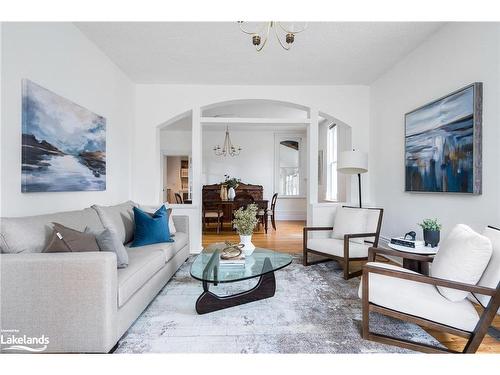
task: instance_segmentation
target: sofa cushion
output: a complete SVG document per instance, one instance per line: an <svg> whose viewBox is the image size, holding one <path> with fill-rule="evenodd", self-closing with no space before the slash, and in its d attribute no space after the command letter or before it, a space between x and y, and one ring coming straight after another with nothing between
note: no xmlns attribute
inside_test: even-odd
<svg viewBox="0 0 500 375"><path fill-rule="evenodd" d="M44 253L61 252L76 252L97 251L101 251L97 243L95 235L87 231L87 228L82 232L64 226L58 223L53 223L54 227L51 239L43 251Z"/></svg>
<svg viewBox="0 0 500 375"><path fill-rule="evenodd" d="M52 233L52 222L56 222L79 231L84 231L87 226L94 231L102 231L104 228L95 210L89 208L81 210L64 212L42 215L13 218L2 218L0 221L0 234L2 238L0 242L1 252L6 253L38 253L42 252L49 240Z"/></svg>
<svg viewBox="0 0 500 375"><path fill-rule="evenodd" d="M491 257L492 249L491 241L486 237L479 234L466 225L462 224L458 224L452 230L448 236L441 242L440 248L433 261L431 269L431 276L443 279L455 281L473 285L477 284L485 270L488 263ZM438 286L437 288L442 295L451 301L457 302L466 298L469 292Z"/></svg>
<svg viewBox="0 0 500 375"><path fill-rule="evenodd" d="M129 264L127 268L118 269L118 307L123 306L132 296L138 290L157 272L165 265L165 257L163 252L155 249L152 249L147 246L130 249L128 249Z"/></svg>
<svg viewBox="0 0 500 375"><path fill-rule="evenodd" d="M129 246L134 247L138 247L157 243L168 242L174 242L170 235L168 223L168 218L169 214L165 206L161 206L157 211L152 214L150 214L134 206L134 238L133 243Z"/></svg>
<svg viewBox="0 0 500 375"><path fill-rule="evenodd" d="M344 240L333 238L318 238L316 239L308 239L307 246L308 249L315 250L319 252L329 254L340 257L344 257ZM368 251L369 245L361 244L357 242L350 241L349 248L349 258L366 258L368 255Z"/></svg>
<svg viewBox="0 0 500 375"><path fill-rule="evenodd" d="M478 285L495 289L500 281L500 229L493 228L491 227L487 227L482 234L490 239L492 246L492 255L486 269L478 283ZM485 308L489 302L491 297L477 294L474 295Z"/></svg>
<svg viewBox="0 0 500 375"><path fill-rule="evenodd" d="M117 234L120 241L124 244L129 242L133 239L134 233L134 220L133 209L136 205L133 201L128 201L121 204L110 206L105 206L93 205L92 207L97 213L102 222L102 225L106 228Z"/></svg>
<svg viewBox="0 0 500 375"><path fill-rule="evenodd" d="M369 301L374 304L404 313L412 315L460 329L470 332L473 331L479 319L478 314L471 302L465 299L458 302L453 302L444 297L440 294L435 286L418 282L391 277L383 275L370 273L369 280ZM370 262L368 265L410 273L417 273L397 266L384 263ZM362 299L362 283L360 283L358 294Z"/></svg>
<svg viewBox="0 0 500 375"><path fill-rule="evenodd" d="M188 242L188 235L182 232L178 232L174 238L174 242L166 242L147 245L138 248L136 247L130 247L131 244L126 245L127 252L130 253L138 249L147 249L150 251L156 251L161 250L164 255L164 261L165 263L171 260Z"/></svg>
<svg viewBox="0 0 500 375"><path fill-rule="evenodd" d="M361 209L342 207L338 207L336 213L334 221L333 228L332 238L339 239L343 239L345 234L366 233L366 223L367 219L366 212L368 210ZM365 240L362 238L354 238L349 241L362 244Z"/></svg>
<svg viewBox="0 0 500 375"><path fill-rule="evenodd" d="M101 233L91 232L87 227L86 232L90 232L94 234L98 245L100 250L115 253L117 258L117 268L124 268L128 266L128 254L124 246L121 242L116 233L115 233L108 229L104 229Z"/></svg>

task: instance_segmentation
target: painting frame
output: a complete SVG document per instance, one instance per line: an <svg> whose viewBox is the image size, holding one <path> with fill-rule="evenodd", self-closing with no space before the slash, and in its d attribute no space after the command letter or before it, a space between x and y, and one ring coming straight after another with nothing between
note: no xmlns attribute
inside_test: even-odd
<svg viewBox="0 0 500 375"><path fill-rule="evenodd" d="M21 193L76 192L107 191L107 160L106 156L107 136L107 122L106 118L26 78L21 80L22 90L22 101L21 162Z"/></svg>
<svg viewBox="0 0 500 375"><path fill-rule="evenodd" d="M405 186L404 191L410 193L422 193L426 194L430 193L468 195L478 195L482 194L482 116L483 94L483 82L475 82L454 91L408 112L404 116L404 152ZM448 99L465 92L472 89L472 101L471 105L472 123L472 180L467 191L430 190L420 189L414 189L409 186L409 169L408 162L409 144L408 125L408 118L418 112L423 111L447 100Z"/></svg>

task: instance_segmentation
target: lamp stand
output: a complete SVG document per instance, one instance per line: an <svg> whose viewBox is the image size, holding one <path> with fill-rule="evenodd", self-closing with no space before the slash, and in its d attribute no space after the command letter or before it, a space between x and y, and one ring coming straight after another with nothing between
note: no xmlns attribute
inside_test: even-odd
<svg viewBox="0 0 500 375"><path fill-rule="evenodd" d="M361 209L362 205L361 190L361 174L358 173L358 181L359 197L359 206Z"/></svg>

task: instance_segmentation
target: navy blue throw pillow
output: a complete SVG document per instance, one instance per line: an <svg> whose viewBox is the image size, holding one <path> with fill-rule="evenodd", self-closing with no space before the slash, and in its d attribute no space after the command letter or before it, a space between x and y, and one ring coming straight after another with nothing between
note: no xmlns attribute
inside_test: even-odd
<svg viewBox="0 0 500 375"><path fill-rule="evenodd" d="M168 211L163 204L154 214L149 214L136 207L133 208L134 214L135 229L134 240L130 247L135 247L164 242L174 242L170 235L168 220Z"/></svg>

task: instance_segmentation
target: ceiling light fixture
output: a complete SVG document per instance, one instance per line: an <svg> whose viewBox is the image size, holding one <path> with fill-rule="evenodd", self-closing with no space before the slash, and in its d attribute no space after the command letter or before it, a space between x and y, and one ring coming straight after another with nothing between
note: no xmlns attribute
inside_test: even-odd
<svg viewBox="0 0 500 375"><path fill-rule="evenodd" d="M283 22L273 21L269 21L264 23L261 27L254 31L250 31L245 29L243 25L245 21L238 21L239 26L241 31L244 33L252 36L252 43L255 47L257 51L261 51L263 49L267 42L272 29L279 43L283 49L288 50L292 47L291 46L295 40L295 35L303 31L308 27L306 22L302 28L295 29L295 26L292 22L292 30L288 29L284 26ZM284 37L279 35L278 30L279 29L284 33Z"/></svg>
<svg viewBox="0 0 500 375"><path fill-rule="evenodd" d="M232 143L228 129L227 125L226 128L224 143L222 149L219 144L213 148L215 155L220 156L231 156L233 157L239 155L242 148L239 146L234 146Z"/></svg>

